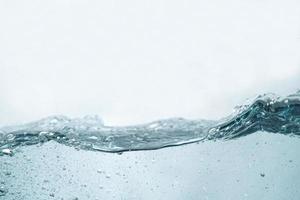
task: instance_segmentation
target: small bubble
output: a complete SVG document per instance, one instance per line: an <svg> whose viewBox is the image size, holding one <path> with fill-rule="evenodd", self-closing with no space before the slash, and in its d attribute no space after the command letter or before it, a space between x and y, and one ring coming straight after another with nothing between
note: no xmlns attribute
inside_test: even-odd
<svg viewBox="0 0 300 200"><path fill-rule="evenodd" d="M92 140L97 140L99 138L95 136L89 136L91 137L87 137Z"/></svg>
<svg viewBox="0 0 300 200"><path fill-rule="evenodd" d="M16 137L12 134L9 134L6 136L9 141L10 139L10 141L14 139Z"/></svg>
<svg viewBox="0 0 300 200"><path fill-rule="evenodd" d="M260 173L261 178L262 177L265 177L265 174L264 173Z"/></svg>
<svg viewBox="0 0 300 200"><path fill-rule="evenodd" d="M53 193L48 194L52 197L56 196L53 194L55 193Z"/></svg>
<svg viewBox="0 0 300 200"><path fill-rule="evenodd" d="M3 196L5 196L7 192L7 190L2 186L0 186L0 197Z"/></svg>
<svg viewBox="0 0 300 200"><path fill-rule="evenodd" d="M2 153L8 155L12 155L12 150L8 149L2 149Z"/></svg>
<svg viewBox="0 0 300 200"><path fill-rule="evenodd" d="M6 171L4 174L7 176L10 176L11 174L11 172L10 171Z"/></svg>

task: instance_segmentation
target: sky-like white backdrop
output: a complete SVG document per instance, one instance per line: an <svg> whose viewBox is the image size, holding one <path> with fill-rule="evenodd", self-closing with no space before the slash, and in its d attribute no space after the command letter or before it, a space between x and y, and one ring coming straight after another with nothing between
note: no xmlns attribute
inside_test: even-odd
<svg viewBox="0 0 300 200"><path fill-rule="evenodd" d="M0 1L0 125L24 122L55 114L62 114L74 117L90 114L97 114L103 117L106 124L114 124L121 125L139 123L169 117L204 118L219 118L230 113L233 107L247 98L265 92L276 92L282 94L294 93L300 86L300 0L247 1L231 0L227 1L215 0L208 1L188 0L181 1L167 0L137 1L98 1L94 0L24 1Z"/></svg>

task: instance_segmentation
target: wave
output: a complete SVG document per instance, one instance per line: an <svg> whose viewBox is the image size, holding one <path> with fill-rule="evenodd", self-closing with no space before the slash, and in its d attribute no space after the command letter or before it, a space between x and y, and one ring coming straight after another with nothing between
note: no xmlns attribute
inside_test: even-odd
<svg viewBox="0 0 300 200"><path fill-rule="evenodd" d="M251 134L260 131L264 131L296 136L300 136L300 90L299 92L283 97L273 94L268 94L260 95L244 104L236 107L234 113L224 119L218 120L189 120L182 118L174 118L155 121L150 123L133 126L125 126L121 127L105 126L100 118L96 116L87 116L83 118L69 118L65 116L54 116L46 118L26 124L15 126L4 127L0 129L0 155L13 155L14 149L22 146L40 144L50 141L55 141L62 144L74 147L78 149L111 152L118 152L142 150L150 150L208 140L224 140L233 139Z"/></svg>

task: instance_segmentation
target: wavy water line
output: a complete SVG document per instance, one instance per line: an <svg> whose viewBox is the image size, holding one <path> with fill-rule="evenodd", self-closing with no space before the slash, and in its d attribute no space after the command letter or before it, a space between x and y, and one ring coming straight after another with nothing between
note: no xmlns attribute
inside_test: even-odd
<svg viewBox="0 0 300 200"><path fill-rule="evenodd" d="M34 122L17 126L4 127L0 129L0 155L8 154L12 156L14 149L19 147L29 145L41 144L52 140L62 144L74 147L79 149L109 152L117 152L143 150L151 150L208 140L217 140L222 139L227 140L245 136L258 131L264 131L289 135L300 135L300 92L284 97L285 98L272 94L261 95L246 104L237 107L235 112L230 116L221 120L216 121L204 120L189 120L181 118L175 118L157 121L142 125L119 127L105 126L99 117L85 117L81 119L73 119L63 116L56 116L50 117Z"/></svg>

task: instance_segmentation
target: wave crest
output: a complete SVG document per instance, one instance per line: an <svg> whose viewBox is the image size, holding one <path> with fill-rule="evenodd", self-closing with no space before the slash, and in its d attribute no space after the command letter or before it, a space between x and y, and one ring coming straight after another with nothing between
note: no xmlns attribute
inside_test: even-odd
<svg viewBox="0 0 300 200"><path fill-rule="evenodd" d="M225 139L232 139L248 135L257 131L264 131L289 135L300 135L300 92L283 97L272 94L264 94L247 103L237 107L234 113L228 117L218 121L202 120L189 120L182 118L174 118L155 121L150 123L133 126L113 127L104 125L102 119L97 116L88 116L81 118L70 118L63 116L54 116L42 119L38 121L22 125L16 126L4 127L0 129L0 155L8 154L12 154L12 150L20 146L38 144L53 140L60 143L80 149L110 152L118 152L140 150L150 150L207 140Z"/></svg>

